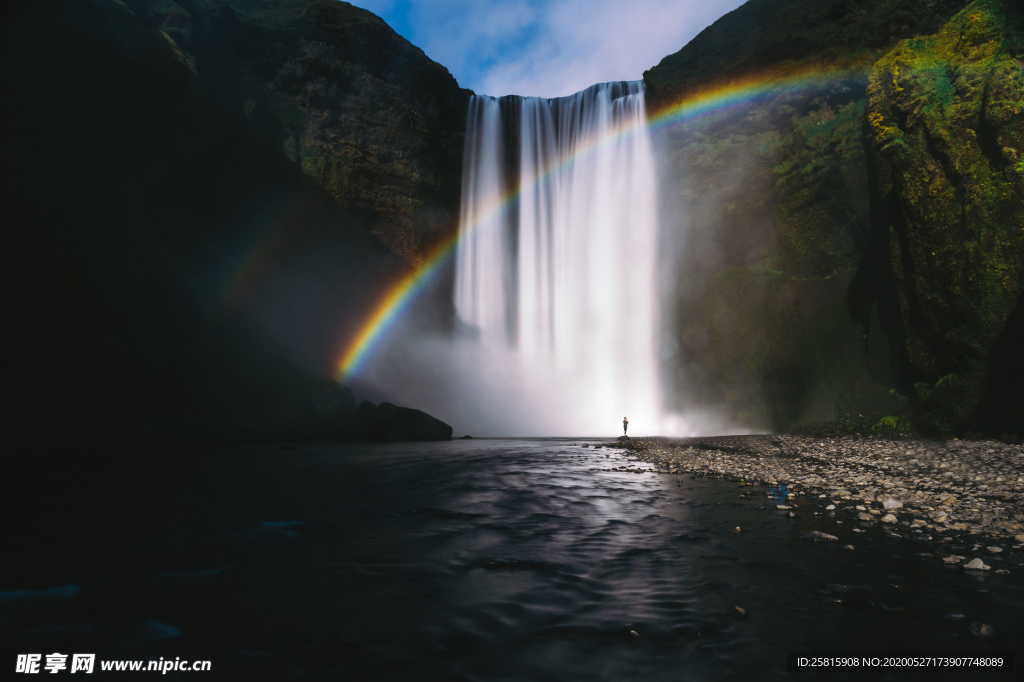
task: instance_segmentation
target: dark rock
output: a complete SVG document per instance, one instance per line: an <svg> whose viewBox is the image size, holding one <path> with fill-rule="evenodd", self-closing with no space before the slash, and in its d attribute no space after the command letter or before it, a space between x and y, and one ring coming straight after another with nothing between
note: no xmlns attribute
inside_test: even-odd
<svg viewBox="0 0 1024 682"><path fill-rule="evenodd" d="M20 322L5 336L5 356L19 359L5 376L5 391L18 397L7 438L37 446L151 438L235 440L355 436L338 427L355 408L352 397L333 380L339 351L360 325L380 292L404 274L424 249L452 228L457 211L466 93L448 73L367 11L329 0L125 0L14 1L5 16L6 35L3 79L16 101L3 118L5 182L0 199L20 221L6 248L22 256L2 270L4 291L22 291L31 282L31 296L11 296L7 312ZM74 341L80 362L52 362L67 353L67 329L89 330ZM423 420L408 420L400 434L439 433Z"/></svg>
<svg viewBox="0 0 1024 682"><path fill-rule="evenodd" d="M436 241L446 235L457 218L465 112L470 92L460 88L449 72L395 32L379 17L351 4L329 0L208 0L204 3L166 1L148 5L146 19L177 42L180 49L195 66L203 85L211 94L227 89L237 98L231 105L242 106L247 121L269 134L280 152L343 207L367 212L372 218L367 228L400 256L413 264Z"/></svg>
<svg viewBox="0 0 1024 682"><path fill-rule="evenodd" d="M374 441L389 441L450 440L453 427L419 410L397 406L386 402L375 406L368 402L363 402L355 412L353 430L358 437Z"/></svg>
<svg viewBox="0 0 1024 682"><path fill-rule="evenodd" d="M977 622L972 622L968 628L971 634L979 638L986 639L995 636L995 628L989 624Z"/></svg>

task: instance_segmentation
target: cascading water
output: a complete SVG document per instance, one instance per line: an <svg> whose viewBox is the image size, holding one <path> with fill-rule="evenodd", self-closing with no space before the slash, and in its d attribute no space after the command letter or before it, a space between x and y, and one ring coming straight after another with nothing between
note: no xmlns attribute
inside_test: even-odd
<svg viewBox="0 0 1024 682"><path fill-rule="evenodd" d="M554 99L474 96L469 106L454 296L458 319L476 332L481 370L506 373L523 386L535 423L520 428L538 435L573 435L605 433L628 414L632 431L651 433L661 418L655 343L656 317L655 267L657 246L656 177L641 82L601 83L571 96ZM510 398L507 410L523 409Z"/></svg>

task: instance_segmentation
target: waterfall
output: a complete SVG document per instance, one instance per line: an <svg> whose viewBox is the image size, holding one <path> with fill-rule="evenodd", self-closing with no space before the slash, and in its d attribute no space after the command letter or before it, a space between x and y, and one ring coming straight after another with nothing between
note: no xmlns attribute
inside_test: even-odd
<svg viewBox="0 0 1024 682"><path fill-rule="evenodd" d="M656 178L650 138L645 119L644 90L641 82L600 83L576 94L555 99L473 96L469 105L465 148L460 228L455 267L454 304L459 321L471 330L482 353L480 372L507 372L512 380L526 384L538 421L528 432L540 435L595 435L607 433L629 415L632 433L651 433L659 427L660 401L655 342L657 319L655 269L657 246Z"/></svg>

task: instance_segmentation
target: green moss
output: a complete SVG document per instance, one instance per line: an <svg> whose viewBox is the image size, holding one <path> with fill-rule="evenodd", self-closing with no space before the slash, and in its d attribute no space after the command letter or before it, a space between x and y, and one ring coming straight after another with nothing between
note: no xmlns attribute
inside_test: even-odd
<svg viewBox="0 0 1024 682"><path fill-rule="evenodd" d="M969 421L982 391L988 354L1019 297L1024 240L1018 149L1024 148L1024 84L1019 63L1007 48L1011 28L998 0L975 0L954 16L935 34L903 41L876 62L869 79L867 118L877 150L890 167L893 194L899 206L899 219L893 221L891 262L897 282L899 299L907 321L907 350L912 373L921 378L916 390L917 418L931 431L962 427Z"/></svg>
<svg viewBox="0 0 1024 682"><path fill-rule="evenodd" d="M770 51L725 37L726 22L645 75L653 111L732 73L741 78L761 69L848 69L848 77L811 88L765 96L749 107L732 108L659 132L657 143L669 161L665 184L666 228L686 230L687 248L678 290L679 355L691 366L701 362L701 384L729 386L710 397L740 403L744 394L759 404L827 393L838 413L864 415L864 430L891 414L920 423L963 422L976 404L991 349L1019 292L1024 185L1024 133L1021 50L1010 45L1015 29L999 2L964 2L883 0L843 3L806 3L789 0L753 0L737 11L758 26L757 39L787 45L774 62ZM927 384L932 403L914 395L905 411L868 409L873 383L886 387L896 382L892 366L907 370L899 380ZM962 409L948 410L941 403L954 393L938 379L951 374L960 377ZM873 329L866 339L849 320L847 301L857 306L857 321ZM864 267L861 297L854 304L849 282ZM829 13L829 48L817 49L826 34L814 15ZM702 41L730 45L730 49L701 49ZM692 271L713 273L710 282L687 275ZM895 361L889 356L890 342L902 343ZM736 56L745 52L757 55L744 61ZM778 19L800 13L801 21ZM890 253L866 251L871 244ZM778 414L793 417L791 406Z"/></svg>
<svg viewBox="0 0 1024 682"><path fill-rule="evenodd" d="M782 247L777 259L783 269L804 277L830 277L841 271L851 271L860 256L856 239L866 223L867 189L864 182L865 162L860 136L865 104L863 99L836 106L824 99L805 114L792 118L789 134L782 138L779 147L779 161L771 168L776 177L776 213Z"/></svg>
<svg viewBox="0 0 1024 682"><path fill-rule="evenodd" d="M912 430L910 421L905 417L901 415L887 415L878 420L871 430L878 435L891 436L904 435L908 435Z"/></svg>

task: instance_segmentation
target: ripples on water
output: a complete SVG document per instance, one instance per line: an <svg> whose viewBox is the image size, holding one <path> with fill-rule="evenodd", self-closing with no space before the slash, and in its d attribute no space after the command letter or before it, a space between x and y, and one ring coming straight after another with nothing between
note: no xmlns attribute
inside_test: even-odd
<svg viewBox="0 0 1024 682"><path fill-rule="evenodd" d="M1022 648L1015 622L1024 598L1017 576L970 576L914 554L924 548L808 518L788 519L760 487L742 500L734 483L661 474L598 442L479 440L387 446L248 449L206 461L154 511L136 505L117 510L65 490L66 515L44 511L4 546L8 562L0 574L0 632L21 651L95 651L105 656L201 654L251 679L354 680L789 680L785 654L800 651L984 651ZM854 552L800 538L814 526L859 546ZM970 633L981 622L993 625L997 636L983 640ZM49 588L65 598L32 598L27 589Z"/></svg>

